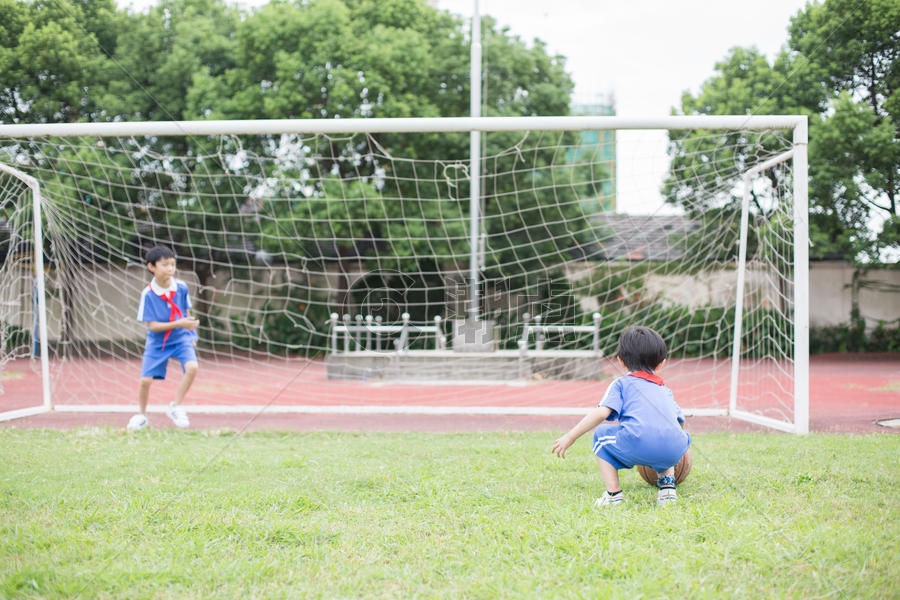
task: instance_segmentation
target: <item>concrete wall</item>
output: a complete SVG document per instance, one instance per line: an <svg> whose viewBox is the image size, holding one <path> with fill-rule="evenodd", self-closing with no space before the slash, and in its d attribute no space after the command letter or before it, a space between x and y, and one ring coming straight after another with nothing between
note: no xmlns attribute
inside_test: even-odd
<svg viewBox="0 0 900 600"><path fill-rule="evenodd" d="M140 295L152 276L143 265L118 266L80 267L69 273L74 289L73 339L86 341L142 340L146 334L146 326L136 320ZM336 293L337 275L327 277L292 268L258 269L252 277L246 275L234 276L229 269L221 268L214 275L206 292L210 302L210 312L227 324L232 314L251 320L260 315L268 299L285 296L288 284L308 289L314 287L323 294ZM3 284L0 288L0 321L30 330L34 322L32 303L33 277L28 267L2 270ZM48 329L50 340L59 340L62 332L63 308L60 291L62 283L59 272L51 271L46 275ZM195 306L199 300L200 284L194 272L179 270L175 276L187 283ZM283 308L276 303L268 306L269 311ZM314 325L325 330L325 322Z"/></svg>
<svg viewBox="0 0 900 600"><path fill-rule="evenodd" d="M896 322L900 317L900 269L875 269L860 272L854 285L854 269L845 263L838 261L812 263L810 270L810 297L811 309L810 320L812 326L825 326L843 324L849 322L853 301L853 295L857 294L860 313L869 327L875 326L879 321Z"/></svg>
<svg viewBox="0 0 900 600"><path fill-rule="evenodd" d="M140 292L149 283L149 274L143 266L83 268L75 273L75 306L74 331L76 339L100 341L107 340L142 339L147 329L135 320ZM225 320L230 315L259 311L265 298L283 293L285 282L305 286L321 286L323 294L337 292L337 276L316 276L297 269L274 269L256 274L255 278L230 279L225 268L213 278L211 293L216 311ZM696 308L703 306L727 306L733 302L735 287L734 271L719 271L696 276L669 275L648 277L644 291L664 304L681 304ZM810 320L814 327L849 323L854 288L853 281L854 268L842 262L811 263L810 274ZM861 273L855 281L861 315L872 328L878 321L897 322L900 318L900 270L874 269ZM33 282L30 270L22 268L16 270L4 269L0 295L0 321L28 329L32 328L33 316L31 304ZM59 293L60 283L58 274L50 273L47 278L49 331L51 339L59 339L63 312ZM748 290L757 290L754 301L774 304L780 300L767 282L767 273L751 271L747 276ZM200 283L192 272L179 271L178 277L186 281L196 302ZM586 309L591 310L593 298L585 298ZM573 272L583 277L585 267ZM316 323L312 326L325 329L325 323Z"/></svg>
<svg viewBox="0 0 900 600"><path fill-rule="evenodd" d="M734 305L736 293L736 272L732 270L722 270L692 275L649 275L644 286L645 295L658 299L658 303L663 306L684 306L695 310L706 306L721 307ZM752 301L756 306L761 305L777 306L779 299L778 293L771 285L771 272L749 269L745 275L745 301Z"/></svg>
<svg viewBox="0 0 900 600"><path fill-rule="evenodd" d="M850 323L854 292L858 298L860 313L870 328L876 326L879 321L896 323L900 318L900 269L879 268L859 272L854 289L855 267L841 261L810 263L810 322L813 327L829 326ZM663 306L685 306L696 309L706 306L721 307L733 304L736 292L736 272L732 269L689 275L665 275L651 274L646 277L641 293L644 299L651 299ZM745 301L755 305L777 306L787 300L773 287L771 272L750 269L745 276ZM567 272L572 282L589 276L590 263L580 263L570 267ZM594 297L583 298L581 304L586 313L597 309L598 305Z"/></svg>
<svg viewBox="0 0 900 600"><path fill-rule="evenodd" d="M131 266L127 267L103 266L104 267L80 268L70 273L74 294L73 338L81 340L105 341L112 340L142 339L146 334L146 326L136 321L140 293L149 284L150 275L145 267ZM29 330L35 321L32 305L33 278L29 269L20 269L15 273L9 275L0 292L0 320ZM50 338L56 340L60 338L63 319L63 305L60 290L62 285L60 273L51 271L46 275L48 332ZM197 288L198 282L195 274L181 272L176 276L188 284L193 294Z"/></svg>

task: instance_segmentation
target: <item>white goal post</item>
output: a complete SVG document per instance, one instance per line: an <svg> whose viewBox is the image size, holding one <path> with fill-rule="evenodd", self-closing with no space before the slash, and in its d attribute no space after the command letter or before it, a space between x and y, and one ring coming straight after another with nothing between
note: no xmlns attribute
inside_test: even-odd
<svg viewBox="0 0 900 600"><path fill-rule="evenodd" d="M34 266L33 272L36 294L38 334L40 351L39 356L41 379L41 404L0 412L0 421L24 417L42 413L52 409L50 385L49 360L46 352L48 336L43 252L39 250L43 239L41 209L41 196L40 185L36 179L10 166L0 163L0 171L25 185L31 195L31 203L35 249L33 254ZM2 363L0 363L0 377L3 373ZM5 266L8 256L4 261ZM9 190L5 187L4 192Z"/></svg>
<svg viewBox="0 0 900 600"><path fill-rule="evenodd" d="M454 333L433 322L451 324L446 309L463 320L503 321L498 354L522 338L522 314L535 309L518 302L508 316L479 295L500 294L479 279L484 268L494 268L494 282L512 281L506 291L530 298L540 291L549 329L577 334L594 322L597 303L603 314L672 329L683 368L697 368L716 377L708 386L711 400L686 409L687 414L726 415L801 435L809 431L809 349L807 117L787 115L636 118L579 116L132 122L0 125L0 176L22 183L32 196L30 222L19 214L8 226L31 235L28 259L11 243L5 264L16 277L34 276L34 307L19 299L17 308L0 314L0 324L36 338L37 352L0 348L0 373L6 361L40 361L41 400L0 413L0 421L52 410L99 410L104 401L58 400L64 388L87 389L64 364L77 362L85 378L97 377L99 361L122 361L122 369L133 369L139 354L132 342L112 336L87 350L83 340L58 338L48 320L48 307L72 329L104 312L104 330L124 329L125 316L99 295L91 315L72 314L62 270L109 263L107 295L117 294L145 275L136 239L159 239L152 219L168 219L159 231L182 231L184 250L208 271L228 271L230 280L212 285L216 272L198 280L205 306L230 332L209 338L210 355L230 366L245 358L256 369L276 363L285 377L296 369L285 357L317 360L332 350L331 320L309 318L313 307L326 315L364 305L373 312L351 315L358 322L374 322L373 313L392 291L373 286L353 305L347 263L356 282L376 270L391 271L393 283L406 279L422 316L417 329L434 328L434 340ZM710 148L721 138L729 163L704 175L692 167L674 176L717 187L701 204L684 197L681 208L685 219L716 213L720 221L688 227L677 241L687 249L657 270L651 257L612 256L598 220L579 195L602 187L605 166L564 136L586 131L708 131ZM397 155L375 135L440 134L527 134L482 157L475 168L462 157L441 158ZM692 304L689 309L648 301L650 289L665 301L665 290L692 277L729 277L730 305ZM88 233L98 226L107 237L101 250L51 237L68 226ZM460 196L464 186L498 212L478 218ZM303 340L273 340L266 327L278 318L281 329L293 325L304 332ZM0 210L12 211L23 192L12 184L0 186ZM316 217L303 203L336 199L344 204L338 217L326 205ZM220 223L201 230L203 207L223 205ZM207 153L162 140L206 139ZM565 310L559 309L556 273L566 271ZM488 391L483 402L470 405L472 415L495 407ZM51 302L44 277L48 269L57 274ZM570 414L578 410L565 403L546 414ZM304 412L297 402L272 411ZM378 331L393 332L387 311ZM322 397L351 393L333 386ZM759 136L784 133L775 145ZM735 147L756 148L739 160ZM756 405L756 397L772 395L772 403ZM638 292L627 287L632 278L642 280ZM69 201L87 202L83 215ZM712 264L700 272L691 259ZM717 341L727 327L728 348ZM459 294L462 308L453 312L454 295ZM570 240L566 231L588 227ZM382 288L391 288L387 275L380 278ZM738 196L739 214L729 211ZM421 210L423 224L411 223ZM417 272L403 271L414 260ZM404 208L387 214L394 202ZM339 396L340 412L349 409ZM176 148L170 156L158 148Z"/></svg>

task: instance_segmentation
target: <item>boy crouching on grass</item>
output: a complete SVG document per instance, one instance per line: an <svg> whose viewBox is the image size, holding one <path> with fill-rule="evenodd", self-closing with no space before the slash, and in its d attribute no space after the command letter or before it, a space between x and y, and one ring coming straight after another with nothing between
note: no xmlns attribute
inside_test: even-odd
<svg viewBox="0 0 900 600"><path fill-rule="evenodd" d="M589 413L565 435L554 442L551 452L565 459L565 451L582 435L595 427L593 448L606 489L602 497L596 500L594 506L603 507L622 504L624 499L618 475L618 469L629 469L637 464L649 466L658 473L658 505L669 505L677 500L675 485L674 468L689 448L692 438L683 428L684 418L669 389L655 372L662 367L668 354L665 343L657 331L644 327L631 326L626 328L620 336L616 360L630 372L611 383L597 408ZM600 425L604 420L618 421L614 423Z"/></svg>
<svg viewBox="0 0 900 600"><path fill-rule="evenodd" d="M155 379L165 379L168 359L175 358L181 363L184 374L173 400L166 409L166 414L179 428L189 427L189 419L180 404L191 385L199 368L195 348L198 337L196 331L200 321L190 316L191 303L186 283L175 279L176 261L174 252L167 247L157 246L148 251L146 258L147 267L154 276L142 293L138 311L138 320L148 324L139 390L139 401L140 413L133 416L126 427L129 432L144 429L148 423L146 411L151 383Z"/></svg>

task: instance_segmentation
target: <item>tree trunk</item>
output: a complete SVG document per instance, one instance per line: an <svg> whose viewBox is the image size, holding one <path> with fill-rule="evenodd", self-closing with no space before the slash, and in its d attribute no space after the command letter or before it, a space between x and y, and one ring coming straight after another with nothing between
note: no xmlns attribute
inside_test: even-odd
<svg viewBox="0 0 900 600"><path fill-rule="evenodd" d="M890 203L890 211L893 216L897 216L897 211L895 193L895 175L893 171L889 171L888 178L887 193Z"/></svg>
<svg viewBox="0 0 900 600"><path fill-rule="evenodd" d="M207 261L194 261L193 270L198 278L200 287L194 301L192 309L192 315L203 320L202 326L208 322L210 305L213 299L210 290L210 285L213 275L211 263Z"/></svg>
<svg viewBox="0 0 900 600"><path fill-rule="evenodd" d="M77 267L71 268L63 268L57 263L56 268L59 277L60 297L62 308L62 317L60 341L64 344L60 351L75 342L75 328L76 320L75 311L77 287L75 283ZM74 245L65 240L60 242L63 249L62 256L73 258L73 265L79 265L77 258L73 256L74 252Z"/></svg>
<svg viewBox="0 0 900 600"><path fill-rule="evenodd" d="M348 266L347 262L342 258L338 262L339 268L338 289L336 298L338 310L337 311L339 315L349 314L349 305L350 289L349 276L347 270Z"/></svg>

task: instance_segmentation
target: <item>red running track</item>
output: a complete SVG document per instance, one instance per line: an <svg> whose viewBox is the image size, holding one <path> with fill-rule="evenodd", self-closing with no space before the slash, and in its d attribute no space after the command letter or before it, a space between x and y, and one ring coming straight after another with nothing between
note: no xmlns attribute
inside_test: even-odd
<svg viewBox="0 0 900 600"><path fill-rule="evenodd" d="M534 381L519 385L434 385L336 381L326 379L324 363L307 361L252 363L235 359L231 361L202 361L199 375L184 404L260 407L262 414L192 415L192 427L237 429L430 431L563 430L577 420L575 416L368 414L267 414L263 406L359 407L376 406L590 408L601 398L607 381ZM877 420L900 417L900 354L883 355L824 355L812 357L810 369L810 429L821 432L898 432L876 424ZM54 404L134 406L139 363L125 360L90 361L69 360L52 366ZM729 361L674 361L660 372L683 408L727 406ZM4 365L0 412L37 405L42 401L38 362L18 359ZM122 426L127 420L127 413L53 412L0 423L4 427L66 427L99 425ZM743 431L764 429L725 417L691 417L688 426L693 431ZM776 368L767 387L758 389L758 400L770 403L771 410L790 409L785 399L790 390ZM151 404L164 404L174 392L178 375L151 388ZM154 426L171 426L163 415L150 416ZM619 375L611 362L605 368L610 377Z"/></svg>

